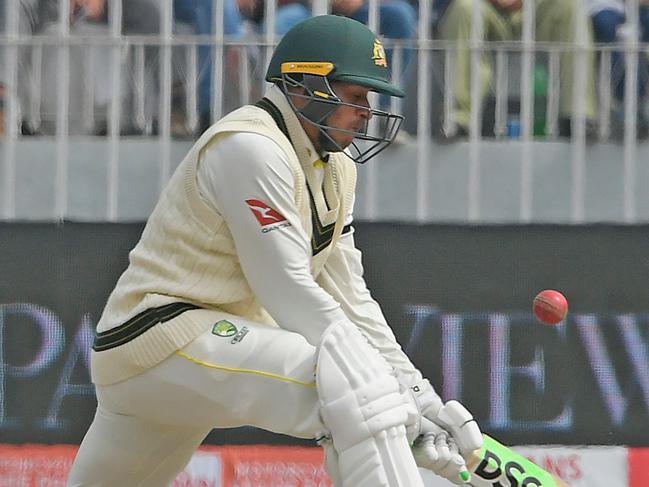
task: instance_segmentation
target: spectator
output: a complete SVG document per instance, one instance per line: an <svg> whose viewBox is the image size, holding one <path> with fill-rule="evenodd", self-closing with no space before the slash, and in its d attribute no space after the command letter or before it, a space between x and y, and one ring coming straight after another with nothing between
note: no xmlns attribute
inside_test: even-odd
<svg viewBox="0 0 649 487"><path fill-rule="evenodd" d="M281 37L292 27L301 21L311 17L310 0L277 0L275 15L275 33ZM265 0L253 0L255 4L253 9L249 10L246 16L247 20L250 20L256 24L260 32L264 32Z"/></svg>
<svg viewBox="0 0 649 487"><path fill-rule="evenodd" d="M536 20L535 31L537 40L570 43L575 41L576 22L587 22L586 14L581 11L579 0L536 0ZM489 41L509 41L520 37L522 29L522 0L481 0L485 39ZM471 39L471 32L473 0L446 0L439 2L445 10L440 18L438 29L442 38L466 43ZM470 57L467 49L459 49L457 53L455 79L455 109L453 120L457 128L457 134L444 134L445 136L464 135L468 133L471 106L470 97ZM571 132L572 97L574 72L572 51L566 51L561 54L560 106L559 135L569 136ZM587 85L585 89L586 101L587 135L594 135L595 103L594 81L592 75L593 60L592 51L587 52ZM488 88L492 74L490 59L485 56L479 69L483 97ZM585 25L589 38L592 44L590 25Z"/></svg>
<svg viewBox="0 0 649 487"><path fill-rule="evenodd" d="M19 18L18 33L21 37L31 35L36 29L36 18L37 6L34 2L20 1L16 7L19 11ZM6 95L9 91L7 86L10 80L8 78L9 75L6 63L7 61L5 57L6 47L2 46L0 49L0 136L4 135L6 128L6 123L4 109ZM6 2L0 2L0 33L5 36L8 31L8 24L10 11ZM25 48L20 48L19 68L23 61Z"/></svg>
<svg viewBox="0 0 649 487"><path fill-rule="evenodd" d="M58 32L59 12L59 0L20 0L17 5L18 11L18 34L22 37L28 37L41 34L54 35ZM124 0L122 11L122 33L127 34L155 34L160 32L160 18L158 4L153 0ZM69 8L71 31L74 35L80 25L93 23L107 24L110 4L107 0L69 0ZM7 79L7 71L4 67L4 52L0 51L0 83L0 98L6 89ZM28 76L24 71L28 71L27 48L20 48L18 65L19 75ZM23 132L31 133L31 128L22 123ZM3 9L7 8L3 1ZM5 18L8 12L4 11Z"/></svg>
<svg viewBox="0 0 649 487"><path fill-rule="evenodd" d="M137 121L135 115L131 110L127 110L122 118L121 131L125 133L137 134L155 132L157 128L158 106L158 46L149 45L145 47L145 66L146 80L143 88L145 111L144 120ZM160 4L155 0L122 0L121 31L122 35L159 35L161 31ZM71 0L71 20L81 20L88 24L108 25L111 2L106 0ZM130 98L132 90L126 89L124 96L124 106L131 109ZM106 132L106 128L99 123L95 133L102 135ZM56 0L44 0L51 5ZM82 34L82 23L79 27ZM105 104L109 98L104 98Z"/></svg>
<svg viewBox="0 0 649 487"><path fill-rule="evenodd" d="M413 6L407 0L380 0L379 4L380 18L379 34L387 38L407 41L415 37L417 25L417 14ZM311 16L310 0L278 0L275 27L277 35L283 35L294 25ZM368 24L369 4L366 0L330 0L332 14L348 17L365 24ZM257 0L257 6L253 20L259 24L263 21L264 9L264 0ZM411 50L405 48L403 64L404 69L411 57ZM391 65L391 52L389 48L386 52L388 59L388 65Z"/></svg>
<svg viewBox="0 0 649 487"><path fill-rule="evenodd" d="M309 0L278 0L276 13L275 30L276 34L282 36L288 32L295 24L311 16L309 5Z"/></svg>
<svg viewBox="0 0 649 487"><path fill-rule="evenodd" d="M244 34L243 20L249 20L260 26L263 21L265 0L224 0L223 9L223 35L232 39L241 38ZM204 44L198 47L198 101L199 123L197 133L202 133L211 123L211 111L213 88L212 78L213 74L213 62L210 45ZM214 22L213 18L215 6L214 0L174 0L174 15L176 20L191 25L195 34L209 36L214 35ZM282 35L298 22L311 16L307 1L278 0L276 14L276 34ZM239 57L237 49L227 49L226 54L226 64L228 68L228 74L233 77L230 84L236 85L236 74L239 63L244 61Z"/></svg>
<svg viewBox="0 0 649 487"><path fill-rule="evenodd" d="M620 32L626 21L626 8L624 0L585 0L592 20L595 41L599 43L616 43L624 41L620 36ZM614 50L611 57L611 80L614 99L618 102L618 106L614 108L614 131L623 126L624 112L621 106L624 98L625 75L624 58L622 53ZM641 102L646 96L646 87L649 82L649 69L647 57L641 53L638 60L638 96ZM649 0L639 0L639 26L640 42L649 43ZM649 122L646 115L642 109L643 104L638 102L638 121L637 126L639 138L646 138L649 134Z"/></svg>
<svg viewBox="0 0 649 487"><path fill-rule="evenodd" d="M158 4L153 0L122 0L122 33L127 34L156 34L160 32L160 17ZM78 20L83 19L90 22L107 23L110 4L107 0L70 0L70 22L73 26ZM43 27L52 22L56 22L59 17L58 9L59 5L59 0L32 0L30 1L22 1L20 5L31 5L31 10L27 12L32 19L37 19L37 28L31 33L36 33L39 27Z"/></svg>
<svg viewBox="0 0 649 487"><path fill-rule="evenodd" d="M379 29L379 33L386 38L405 41L411 40L416 35L417 23L417 14L413 6L405 0L381 0L379 4L380 22ZM332 13L346 16L366 24L368 23L369 9L369 5L367 1L363 0L331 0ZM411 57L411 49L404 49L403 67L405 68L409 62ZM388 65L391 65L392 50L388 49L386 53L388 60Z"/></svg>
<svg viewBox="0 0 649 487"><path fill-rule="evenodd" d="M214 35L214 12L215 4L213 0L174 0L174 15L176 20L189 24L197 35L206 36ZM197 96L198 102L199 122L198 133L202 133L210 124L211 120L213 61L212 60L211 45L202 43L198 48L198 91ZM242 15L250 15L254 11L256 0L225 0L223 6L223 35L232 38L238 38L243 34L242 22ZM235 72L239 61L235 50L227 50L226 55L226 63Z"/></svg>

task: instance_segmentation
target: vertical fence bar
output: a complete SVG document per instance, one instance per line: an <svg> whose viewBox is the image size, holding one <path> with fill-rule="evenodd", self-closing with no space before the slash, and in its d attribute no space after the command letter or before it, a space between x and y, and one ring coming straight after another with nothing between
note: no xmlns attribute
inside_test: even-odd
<svg viewBox="0 0 649 487"><path fill-rule="evenodd" d="M560 53L558 49L554 47L550 49L548 64L548 89L547 96L546 119L546 125L545 129L546 137L552 138L556 137L558 131L557 129L559 113L560 73Z"/></svg>
<svg viewBox="0 0 649 487"><path fill-rule="evenodd" d="M57 92L56 137L56 165L55 188L55 219L63 220L67 213L68 190L69 124L69 117L70 45L70 26L69 22L70 12L69 8L70 4L68 0L58 0L59 12L58 27L60 38L57 53Z"/></svg>
<svg viewBox="0 0 649 487"><path fill-rule="evenodd" d="M35 131L39 129L41 125L42 85L43 46L42 42L31 46L31 78L28 82L29 88L29 105L28 112L25 117L28 123L30 129Z"/></svg>
<svg viewBox="0 0 649 487"><path fill-rule="evenodd" d="M211 115L212 121L219 119L223 113L223 104L224 54L224 1L218 1L213 3L213 16L214 22L212 31L214 33L210 52L213 61L212 66L212 99Z"/></svg>
<svg viewBox="0 0 649 487"><path fill-rule="evenodd" d="M251 78L250 67L248 62L249 56L249 46L245 45L241 45L238 49L239 49L238 57L240 61L238 64L238 80L240 85L239 98L240 105L245 105L250 103L251 97Z"/></svg>
<svg viewBox="0 0 649 487"><path fill-rule="evenodd" d="M5 50L5 65L0 67L7 73L5 92L5 102L6 110L5 117L6 131L4 141L4 166L2 174L3 178L2 193L3 208L2 219L11 219L15 217L16 211L15 205L16 185L16 140L18 136L18 108L17 104L18 96L17 90L18 80L17 72L18 66L18 43L19 39L18 24L18 1L8 3L6 14L6 29L7 43L0 47Z"/></svg>
<svg viewBox="0 0 649 487"><path fill-rule="evenodd" d="M428 208L429 166L431 162L430 152L430 112L431 108L429 88L430 84L430 63L429 34L431 10L430 2L420 2L419 7L418 40L417 44L418 50L417 114L418 114L417 133L418 142L417 147L417 158L416 219L420 222L426 221L428 217Z"/></svg>
<svg viewBox="0 0 649 487"><path fill-rule="evenodd" d="M328 13L329 13L329 0L313 0L313 2L312 11L314 16L320 15L324 15Z"/></svg>
<svg viewBox="0 0 649 487"><path fill-rule="evenodd" d="M572 90L573 103L572 103L571 126L572 185L571 218L572 223L582 223L585 216L585 156L586 134L586 111L587 75L587 50L592 48L592 44L588 44L588 32L586 22L586 13L581 10L581 5L579 4L575 7L579 10L575 16L575 41L572 47L574 63L574 74Z"/></svg>
<svg viewBox="0 0 649 487"><path fill-rule="evenodd" d="M109 110L108 139L109 148L108 157L107 221L116 221L118 216L119 172L119 160L121 113L122 94L121 89L122 74L121 63L122 37L122 0L114 0L111 4L109 24L111 39L111 73L112 95Z"/></svg>
<svg viewBox="0 0 649 487"><path fill-rule="evenodd" d="M611 51L608 49L603 49L601 53L598 79L599 83L598 89L599 95L598 126L598 137L601 142L609 139L610 135L611 90L611 81L612 59Z"/></svg>
<svg viewBox="0 0 649 487"><path fill-rule="evenodd" d="M509 62L509 55L502 48L498 48L496 54L495 60L496 66L496 88L495 111L494 132L495 138L503 138L506 133L506 129L508 110L509 86L508 66Z"/></svg>
<svg viewBox="0 0 649 487"><path fill-rule="evenodd" d="M133 114L135 127L142 130L147 135L151 135L153 130L152 123L146 112L145 90L146 78L146 65L145 46L143 43L132 46L126 46L129 54L129 61L133 63ZM159 89L156 87L155 93Z"/></svg>
<svg viewBox="0 0 649 487"><path fill-rule="evenodd" d="M170 176L171 140L171 98L172 80L171 63L173 27L173 18L172 1L161 2L162 16L160 54L161 82L158 125L160 137L161 161L159 186L160 192L164 188Z"/></svg>
<svg viewBox="0 0 649 487"><path fill-rule="evenodd" d="M276 10L276 0L265 0L266 4L265 26L266 30L265 35L264 63L262 71L264 73L270 62L273 53L275 42L275 32ZM265 86L264 81L264 74L261 77L262 87ZM262 94L266 90L262 89Z"/></svg>
<svg viewBox="0 0 649 487"><path fill-rule="evenodd" d="M532 83L533 77L533 69L535 62L535 8L536 0L527 0L523 4L522 48L521 59L521 91L520 95L521 109L521 132L523 141L530 141L533 133L533 87Z"/></svg>
<svg viewBox="0 0 649 487"><path fill-rule="evenodd" d="M376 219L378 203L377 204L378 184L378 164L369 164L364 168L367 176L366 183L366 211L367 219L371 221ZM380 24L379 13L379 6L377 0L369 0L368 9L368 26L373 32L378 33ZM377 108L380 103L379 98L376 94L370 93L370 105Z"/></svg>
<svg viewBox="0 0 649 487"><path fill-rule="evenodd" d="M533 131L533 87L532 80L535 61L535 30L536 0L523 2L522 54L521 87L521 114L522 134L521 157L520 192L520 210L519 217L522 223L527 223L531 220L532 210L533 188L532 180L533 158L532 153Z"/></svg>
<svg viewBox="0 0 649 487"><path fill-rule="evenodd" d="M396 42L392 51L391 74L391 80L393 84L400 88L402 84L402 77L401 73L404 68L403 63L403 57L404 45L400 42ZM398 97L390 97L390 111L393 113L403 114L403 106L402 99Z"/></svg>
<svg viewBox="0 0 649 487"><path fill-rule="evenodd" d="M378 34L379 33L380 19L379 0L369 0L368 5L368 25L369 29Z"/></svg>
<svg viewBox="0 0 649 487"><path fill-rule="evenodd" d="M83 76L82 113L82 126L85 133L91 133L95 128L95 115L94 111L95 91L95 84L92 77L94 72L94 57L93 53L94 45L87 45L83 47Z"/></svg>
<svg viewBox="0 0 649 487"><path fill-rule="evenodd" d="M448 45L444 47L444 83L443 90L444 94L443 105L444 105L443 124L442 128L444 135L448 136L453 135L456 129L453 117L455 98L454 88L455 84L455 69L458 47L457 43L452 46Z"/></svg>
<svg viewBox="0 0 649 487"><path fill-rule="evenodd" d="M625 56L624 117L624 176L623 180L624 208L624 221L628 223L634 222L636 218L635 194L636 190L635 184L636 176L637 115L638 91L637 78L639 65L638 61L639 37L639 0L628 0L626 4L627 12L626 32L624 38Z"/></svg>
<svg viewBox="0 0 649 487"><path fill-rule="evenodd" d="M471 102L469 136L469 165L468 188L468 220L473 223L480 219L480 201L481 197L480 190L480 153L481 137L482 93L480 66L484 48L483 23L483 13L480 0L473 0L471 27L471 35L469 44L471 65L470 74L470 98Z"/></svg>
<svg viewBox="0 0 649 487"><path fill-rule="evenodd" d="M185 88L185 127L190 133L194 133L198 126L198 100L197 96L198 84L198 72L199 74L197 46L193 41L187 46L183 46L186 57L187 73L187 82Z"/></svg>

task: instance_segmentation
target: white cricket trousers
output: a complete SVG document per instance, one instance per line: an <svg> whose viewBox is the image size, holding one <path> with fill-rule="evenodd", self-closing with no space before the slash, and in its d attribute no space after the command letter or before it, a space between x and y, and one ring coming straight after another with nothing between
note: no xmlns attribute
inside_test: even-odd
<svg viewBox="0 0 649 487"><path fill-rule="evenodd" d="M315 381L316 351L301 335L284 330L250 322L225 313L215 312L206 324L207 331L187 346L148 371L117 384L96 387L98 405L95 417L81 445L68 479L68 486L143 487L167 487L189 461L193 453L211 429L249 425L301 438L314 438L325 430L319 418ZM226 325L213 333L213 324L225 319L236 327L236 333Z"/></svg>

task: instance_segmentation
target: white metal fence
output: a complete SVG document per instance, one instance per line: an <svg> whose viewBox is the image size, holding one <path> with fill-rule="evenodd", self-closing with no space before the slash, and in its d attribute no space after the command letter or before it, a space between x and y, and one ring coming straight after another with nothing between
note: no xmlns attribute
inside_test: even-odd
<svg viewBox="0 0 649 487"><path fill-rule="evenodd" d="M17 207L25 178L16 176L21 153L39 142L51 147L53 200L50 219L64 219L75 215L69 210L70 194L83 180L70 173L70 161L81 140L95 142L94 149L85 149L90 160L95 149L106 155L104 186L94 190L106 193L105 220L120 220L120 199L124 198L122 158L125 147L136 138L156 143L147 145L146 154L155 161L158 190L166 183L175 164L172 146L187 144L202 122L198 99L199 45L209 45L212 59L212 96L209 109L211 121L242 104L253 102L265 91L264 71L278 37L274 34L275 0L264 0L266 14L261 25L246 23L246 35L234 37L223 34L224 0L213 1L213 34L197 35L191 26L175 21L172 0L152 3L160 8L160 31L155 35L122 34L122 18L129 0L108 0L109 14L105 22L70 22L70 0L58 0L59 19L33 33L22 30L21 19L26 5L37 5L40 0L4 0L4 31L0 36L0 51L5 59L0 69L4 90L5 135L0 139L0 219L24 218ZM451 136L456 128L452 119L457 82L454 65L460 50L468 50L471 57L470 84L471 111L467 137L451 139L468 147L468 165L465 177L467 208L464 221L483 221L483 180L492 154L516 152L520 163L516 222L534 221L535 170L539 144L569 144L570 187L569 222L586 221L588 156L591 144L615 144L615 162L621 174L623 209L618 220L631 223L649 220L638 208L638 193L649 158L646 145L638 141L636 111L646 109L638 97L637 76L626 76L623 105L616 108L611 86L612 52L623 51L627 72L634 73L649 47L638 42L638 0L628 0L627 34L620 44L593 45L583 23L576 22L574 43L535 42L535 0L523 1L521 41L498 42L484 40L480 4L486 0L474 0L470 38L464 44L434 37L434 12L431 0L419 0L417 37L407 40L384 39L386 48L392 53L393 81L409 93L405 101L391 100L391 110L405 114L415 147L413 188L416 198L411 219L422 222L436 220L439 213L430 203L431 182L439 140L430 135ZM571 139L562 139L558 134L561 52L573 52L574 76ZM378 202L380 165L373 162L364 167L364 215L369 219L381 219ZM478 67L484 54L490 54L495 75L486 104L481 103L482 97ZM594 132L586 121L585 81L594 77L597 84L598 106ZM380 0L369 0L369 26L377 32L380 22ZM329 0L313 0L312 14L330 12ZM589 71L585 58L590 51L596 53L597 67ZM539 73L548 79L541 93L533 81ZM611 116L615 109L625 116L617 122ZM412 53L410 65L405 66L406 53Z"/></svg>

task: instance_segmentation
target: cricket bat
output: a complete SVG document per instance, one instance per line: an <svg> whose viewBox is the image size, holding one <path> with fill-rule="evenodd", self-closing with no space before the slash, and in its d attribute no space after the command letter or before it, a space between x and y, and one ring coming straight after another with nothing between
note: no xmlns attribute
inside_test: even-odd
<svg viewBox="0 0 649 487"><path fill-rule="evenodd" d="M484 443L481 449L474 452L466 458L467 465L471 475L470 484L474 487L569 487L566 483L552 475L531 461L495 440L489 436L483 434Z"/></svg>

